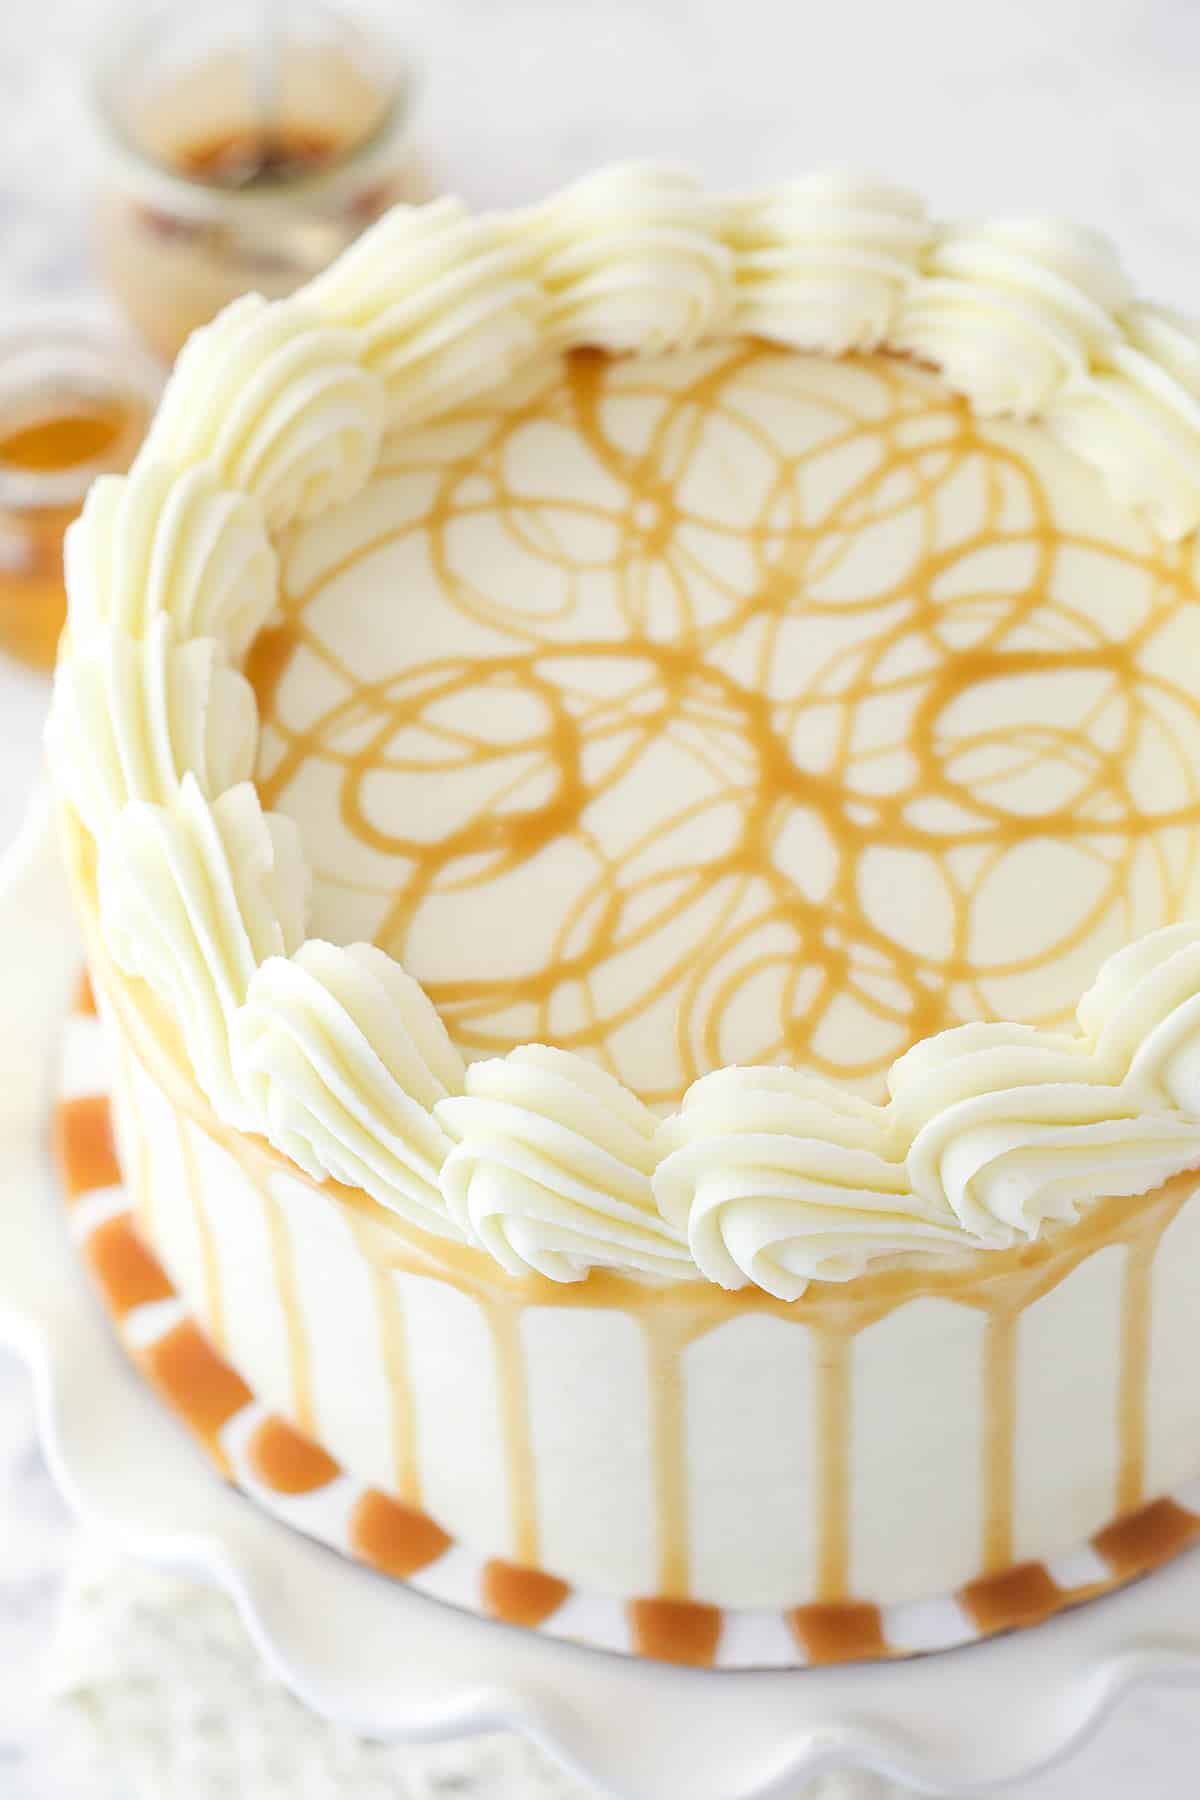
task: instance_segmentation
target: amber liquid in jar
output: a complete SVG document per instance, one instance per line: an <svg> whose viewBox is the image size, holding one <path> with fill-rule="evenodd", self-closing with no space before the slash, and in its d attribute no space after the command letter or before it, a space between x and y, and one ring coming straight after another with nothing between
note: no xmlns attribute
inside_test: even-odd
<svg viewBox="0 0 1200 1800"><path fill-rule="evenodd" d="M53 664L67 609L63 573L63 538L93 477L103 471L127 468L148 424L152 398L135 390L93 394L55 390L52 383L44 395L33 395L7 416L0 415L0 649L30 666L45 669Z"/></svg>
<svg viewBox="0 0 1200 1800"><path fill-rule="evenodd" d="M111 146L115 145L96 215L98 252L105 280L145 344L170 362L190 335L234 299L250 290L278 300L321 271L391 204L428 198L427 175L404 135L411 98L407 80L390 67L386 55L287 38L296 9L290 6L283 18L270 111L260 111L253 58L247 45L214 48L205 41L190 63L183 53L156 64L152 45L135 44L128 72L110 67L99 85L100 121Z"/></svg>

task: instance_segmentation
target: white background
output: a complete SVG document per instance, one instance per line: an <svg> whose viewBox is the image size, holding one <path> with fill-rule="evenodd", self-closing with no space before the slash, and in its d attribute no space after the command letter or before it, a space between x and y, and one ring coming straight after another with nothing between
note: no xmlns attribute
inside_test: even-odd
<svg viewBox="0 0 1200 1800"><path fill-rule="evenodd" d="M520 201L611 157L650 156L693 165L719 186L771 180L814 164L840 162L877 170L926 192L938 214L1055 212L1112 233L1143 291L1200 312L1200 5L1190 0L686 0L432 0L422 8L375 0L375 9L401 24L425 74L417 135L440 180L476 203ZM95 0L0 0L0 305L88 290L87 197L97 169L80 98L90 47L104 35L110 8ZM27 1386L18 1366L0 1351L0 1800L57 1800L38 1731L26 1722L72 1533L34 1445ZM1024 1800L1180 1800L1200 1793L1200 1694L1179 1692L1137 1696L1077 1762L1024 1788ZM46 684L0 661L0 846L12 836L37 773ZM97 1769L94 1800L111 1792Z"/></svg>

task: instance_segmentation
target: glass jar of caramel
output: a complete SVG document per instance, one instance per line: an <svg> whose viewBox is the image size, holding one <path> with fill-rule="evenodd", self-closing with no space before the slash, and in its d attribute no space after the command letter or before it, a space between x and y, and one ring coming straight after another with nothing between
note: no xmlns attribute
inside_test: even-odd
<svg viewBox="0 0 1200 1800"><path fill-rule="evenodd" d="M0 320L0 649L35 667L50 667L67 612L62 567L62 539L92 480L101 473L127 470L145 434L162 379L149 359L91 315L40 308L26 317Z"/></svg>
<svg viewBox="0 0 1200 1800"><path fill-rule="evenodd" d="M247 290L278 299L317 273L393 202L427 198L426 179L408 141L415 82L410 68L380 34L359 24L344 7L315 0L182 0L136 13L110 31L92 83L93 106L105 150L97 222L101 272L145 343L170 361L190 332Z"/></svg>

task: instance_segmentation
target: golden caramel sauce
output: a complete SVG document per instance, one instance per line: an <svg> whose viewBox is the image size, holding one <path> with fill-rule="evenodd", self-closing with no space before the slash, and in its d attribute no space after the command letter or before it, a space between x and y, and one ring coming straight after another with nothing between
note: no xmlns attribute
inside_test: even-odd
<svg viewBox="0 0 1200 1800"><path fill-rule="evenodd" d="M1093 1545L1111 1567L1118 1579L1128 1578L1158 1566L1200 1538L1200 1518L1164 1497L1115 1522L1094 1536Z"/></svg>
<svg viewBox="0 0 1200 1800"><path fill-rule="evenodd" d="M368 1490L355 1506L350 1525L350 1543L354 1552L383 1572L402 1579L434 1561L450 1546L451 1540L426 1514L403 1504L375 1490Z"/></svg>
<svg viewBox="0 0 1200 1800"><path fill-rule="evenodd" d="M84 1256L112 1312L119 1319L138 1306L172 1297L174 1290L165 1270L135 1231L132 1213L123 1213L102 1221L89 1234L84 1249Z"/></svg>
<svg viewBox="0 0 1200 1800"><path fill-rule="evenodd" d="M684 1600L649 1598L631 1601L626 1608L634 1648L638 1654L657 1660L692 1666L707 1667L713 1664L720 1637L722 1614L718 1607Z"/></svg>
<svg viewBox="0 0 1200 1800"><path fill-rule="evenodd" d="M217 1354L195 1322L186 1319L137 1355L151 1383L183 1420L225 1474L229 1471L228 1459L220 1443L220 1430L253 1399L250 1390L238 1374Z"/></svg>
<svg viewBox="0 0 1200 1800"><path fill-rule="evenodd" d="M247 1445L248 1460L257 1478L267 1487L276 1492L289 1495L309 1493L328 1485L340 1472L338 1464L318 1444L276 1415L268 1415L254 1431Z"/></svg>
<svg viewBox="0 0 1200 1800"><path fill-rule="evenodd" d="M420 1507L422 1495L417 1448L415 1405L410 1374L408 1344L401 1298L391 1271L369 1261L369 1270L375 1304L385 1378L389 1398L394 1492L399 1499L414 1508Z"/></svg>
<svg viewBox="0 0 1200 1800"><path fill-rule="evenodd" d="M292 1414L300 1430L311 1435L314 1425L314 1411L310 1344L299 1296L294 1254L286 1218L279 1202L269 1191L263 1190L261 1195L274 1280L285 1336Z"/></svg>
<svg viewBox="0 0 1200 1800"><path fill-rule="evenodd" d="M482 1598L487 1611L498 1619L510 1624L537 1627L567 1600L570 1590L565 1582L538 1569L524 1567L494 1558L485 1564L482 1577Z"/></svg>
<svg viewBox="0 0 1200 1800"><path fill-rule="evenodd" d="M1041 1563L1024 1563L984 1577L963 1586L958 1597L981 1633L989 1633L1037 1624L1059 1610L1065 1597Z"/></svg>
<svg viewBox="0 0 1200 1800"><path fill-rule="evenodd" d="M121 1176L113 1135L109 1102L106 1095L84 1095L61 1101L55 1116L54 1131L56 1156L68 1202L87 1192L119 1184Z"/></svg>
<svg viewBox="0 0 1200 1800"><path fill-rule="evenodd" d="M284 186L317 173L338 160L354 147L355 137L334 132L326 125L290 121L268 130L245 126L171 144L171 161L182 174L213 186L238 190Z"/></svg>
<svg viewBox="0 0 1200 1800"><path fill-rule="evenodd" d="M788 1623L797 1641L812 1664L828 1664L879 1658L889 1655L889 1647L883 1632L881 1615L877 1606L861 1603L830 1603L793 1608L788 1615Z"/></svg>
<svg viewBox="0 0 1200 1800"><path fill-rule="evenodd" d="M62 562L63 536L80 508L74 504L22 504L19 509L0 510L0 647L34 668L51 667L67 613ZM19 476L51 476L105 464L124 439L128 454L119 460L127 463L146 423L146 407L132 398L109 397L92 407L77 399L6 432L0 427L0 490L6 470Z"/></svg>

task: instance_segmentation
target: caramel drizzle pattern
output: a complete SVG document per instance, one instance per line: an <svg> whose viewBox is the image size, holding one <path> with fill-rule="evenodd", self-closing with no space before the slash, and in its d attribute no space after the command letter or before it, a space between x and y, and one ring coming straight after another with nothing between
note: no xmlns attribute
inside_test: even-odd
<svg viewBox="0 0 1200 1800"><path fill-rule="evenodd" d="M249 665L271 749L258 780L265 804L287 808L294 779L315 758L332 774L342 827L394 866L386 912L376 939L403 961L417 915L441 893L478 891L570 836L598 873L565 911L543 968L493 979L425 981L454 1036L469 1054L506 1052L519 1016L526 1036L589 1052L623 1075L614 1036L673 994L676 1041L664 1040L659 1065L680 1072L644 1097L670 1102L694 1076L723 1061L724 1022L753 983L762 1041L738 1041L736 1061L798 1062L837 1078L873 1082L909 1042L967 1017L994 1017L994 984L1078 955L1095 938L1098 965L1113 921L1124 931L1131 870L1143 847L1159 923L1177 915L1196 875L1196 842L1171 846L1172 828L1200 824L1198 693L1143 659L1155 636L1197 599L1180 550L1118 547L1064 526L1033 460L920 373L878 357L857 366L870 392L857 411L851 388L811 393L838 422L799 455L778 444L753 403L781 380L803 395L828 365L745 343L704 355L679 386L656 385L653 371L578 352L525 401L474 408L470 450L446 450L444 434L410 440L393 469L427 476L434 491L423 517L370 538L304 590L284 594L284 624L261 640ZM440 656L361 680L312 614L336 576L406 534L424 544L442 604L503 640L493 654ZM1049 835L1102 873L1074 922L1040 953L977 962L970 943L977 899L1009 853ZM864 856L882 847L916 854L936 873L953 917L944 953L916 952L871 919L859 883ZM704 797L669 810L619 856L594 829L595 804L636 778L640 758L662 737L704 774ZM690 512L685 483L715 418L774 469L759 515L738 528ZM376 773L477 776L495 777L465 822L431 842L372 817L367 796ZM506 459L531 419L553 419L578 439L624 499L527 494L514 488ZM547 625L456 571L453 535L465 524L495 533L496 567L517 583L507 545L557 571L566 596ZM1068 673L1092 678L1096 691L1078 718L963 726L962 697L1016 677ZM1067 553L1139 580L1126 634L1112 637L1054 590ZM571 635L581 576L559 541L582 524L611 532L612 635ZM886 592L822 599L864 536L913 523L918 543ZM779 842L799 808L816 817L837 857L830 892L807 896L780 862ZM673 830L732 806L740 821L736 842L707 861L645 870L646 851ZM303 729L288 723L280 678L299 649L321 666L341 697ZM789 625L835 614L858 621L857 641L802 669ZM1176 768L1176 796L1147 811L1130 771L1153 730ZM970 558L996 544L1027 555L1031 573L1009 592L970 589ZM832 1061L821 1028L847 995L873 1025L857 1060ZM661 417L642 449L621 448L605 409L619 395L657 402ZM656 974L629 998L604 997L604 968L654 939ZM490 740L488 696L517 692L544 723L517 740ZM1039 765L1070 794L1026 811L1005 803L1005 782ZM813 519L807 481L853 451L865 470ZM978 512L950 541L940 508L949 489L971 479L982 492ZM789 748L795 731L821 718L831 747L828 768L805 767ZM625 692L587 695L585 666L599 657L628 665ZM704 542L744 548L753 572L738 582L705 561ZM564 1025L560 1000L570 994L587 1017ZM877 780L907 752L909 778ZM903 722L892 729L867 724L890 706ZM1028 1022L1068 1025L1063 1007Z"/></svg>
<svg viewBox="0 0 1200 1800"><path fill-rule="evenodd" d="M1092 1540L1112 1574L1081 1588L1060 1590L1042 1564L1004 1566L968 1584L959 1596L982 1634L1037 1622L1164 1561L1200 1537L1200 1518L1167 1498L1119 1515ZM140 1356L148 1374L227 1474L228 1466L219 1436L222 1426L253 1398L243 1382L212 1350L193 1324L185 1319ZM1122 1470L1136 1432L1139 1444L1145 1427L1144 1397L1132 1393L1145 1383L1149 1276L1162 1235L1191 1191L1182 1176L1140 1205L1127 1209L1125 1288L1127 1327L1122 1353L1132 1352L1134 1373L1122 1376ZM350 1531L352 1552L388 1573L403 1577L434 1561L451 1542L429 1517L374 1490L365 1490L355 1508ZM706 1666L716 1658L721 1629L721 1609L663 1593L628 1605L632 1644L640 1654ZM788 1617L795 1636L811 1661L840 1661L891 1654L879 1609L863 1602L831 1600L797 1608ZM164 1272L126 1225L132 1216L124 1213L97 1226L89 1242L103 1238L103 1257L93 1258L106 1301L118 1317L131 1307L174 1290ZM299 1436L283 1421L269 1416L256 1433L254 1462L259 1479L280 1493L306 1492L335 1478L339 1468L318 1445ZM111 1131L101 1110L65 1101L60 1108L56 1141L69 1199L105 1183ZM517 1623L538 1624L567 1599L566 1584L533 1568L491 1562L482 1570L481 1595L490 1610ZM677 1354L661 1366L678 1383L682 1350L706 1329L704 1308L672 1319L668 1330ZM1031 1304L1082 1260L1073 1254L1064 1272L1031 1266L1023 1271L1023 1301ZM831 1388L817 1411L849 1430L849 1409L830 1406L831 1395L845 1384L846 1367L836 1356L824 1362ZM846 1344L849 1309L844 1306L831 1340ZM822 1584L836 1588L844 1576L839 1556ZM1008 1320L1015 1313L1014 1293L1008 1293L996 1318ZM1128 1493L1134 1478L1122 1473L1120 1494ZM996 1367L1011 1370L1011 1357L1003 1355Z"/></svg>

